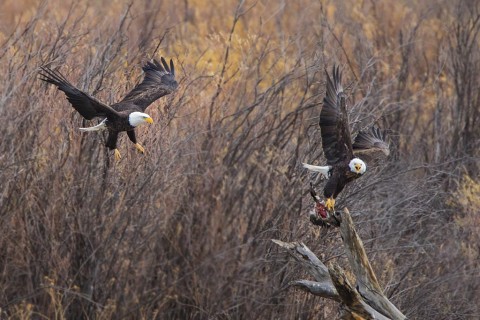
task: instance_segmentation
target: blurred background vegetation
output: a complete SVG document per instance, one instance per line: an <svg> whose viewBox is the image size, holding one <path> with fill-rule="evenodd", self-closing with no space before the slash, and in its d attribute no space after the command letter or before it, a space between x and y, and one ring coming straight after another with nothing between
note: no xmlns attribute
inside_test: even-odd
<svg viewBox="0 0 480 320"><path fill-rule="evenodd" d="M325 261L345 261L337 230L315 228L306 218L312 204L307 190L312 177L301 166L301 162L323 164L318 118L325 85L324 71L336 63L342 65L354 132L374 123L389 130L393 152L387 161L370 164L366 176L349 186L337 201L337 207L349 206L381 283L391 301L410 319L478 319L480 315L480 184L479 180L480 114L480 2L459 0L393 1L326 0L308 1L214 1L194 0L172 1L69 1L3 0L0 5L0 243L0 318L32 319L319 319L337 318L336 304L287 287L290 281L308 276L269 241L273 239L303 241ZM180 90L148 108L156 125L140 128L138 135L147 155L139 155L123 135L119 145L123 159L115 164L102 135L81 133L77 128L87 125L58 91L37 80L38 66L48 64L64 73L71 82L108 103L116 102L141 79L141 65L153 57L174 58Z"/></svg>

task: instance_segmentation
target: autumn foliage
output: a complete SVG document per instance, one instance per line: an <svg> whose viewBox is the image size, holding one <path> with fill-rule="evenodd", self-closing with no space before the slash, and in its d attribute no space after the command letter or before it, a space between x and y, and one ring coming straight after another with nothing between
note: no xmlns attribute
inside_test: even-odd
<svg viewBox="0 0 480 320"><path fill-rule="evenodd" d="M350 120L354 132L373 124L389 130L392 153L386 161L368 162L368 173L345 189L335 205L348 207L381 283L389 299L410 319L476 319L480 317L479 179L480 133L480 4L476 1L360 1L356 0L332 1L202 1L65 1L3 0L0 7L0 319L334 319L339 313L335 304L288 287L290 281L308 276L269 240L303 241L324 260L344 261L337 230L321 229L310 224L307 215L313 203L308 193L309 181L320 182L302 168L301 163L324 164L318 121L325 84L324 72L336 63L341 66L349 99ZM40 65L60 70L73 84L108 103L116 102L141 79L141 66L152 57L174 58L180 89L147 109L156 124L139 128L137 138L147 151L141 156L124 134L118 144L123 157L118 163L104 145L106 137L101 133L82 133L77 128L95 124L81 119L61 93L37 79Z"/></svg>

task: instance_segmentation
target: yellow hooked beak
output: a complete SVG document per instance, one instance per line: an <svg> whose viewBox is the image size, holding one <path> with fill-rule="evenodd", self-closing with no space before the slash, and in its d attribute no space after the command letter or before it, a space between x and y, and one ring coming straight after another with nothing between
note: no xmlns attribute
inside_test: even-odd
<svg viewBox="0 0 480 320"><path fill-rule="evenodd" d="M357 173L360 173L361 168L361 164L355 164L355 169Z"/></svg>
<svg viewBox="0 0 480 320"><path fill-rule="evenodd" d="M149 117L145 119L146 122L150 124L153 124L153 119L150 117Z"/></svg>

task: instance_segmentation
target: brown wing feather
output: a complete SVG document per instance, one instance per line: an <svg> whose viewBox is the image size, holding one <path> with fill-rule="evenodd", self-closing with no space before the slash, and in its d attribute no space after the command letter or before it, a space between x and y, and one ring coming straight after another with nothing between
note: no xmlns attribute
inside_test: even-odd
<svg viewBox="0 0 480 320"><path fill-rule="evenodd" d="M152 62L148 62L143 68L145 76L142 82L140 83L126 95L124 99L116 105L129 105L133 104L143 112L152 103L159 98L169 94L175 90L179 85L175 79L175 71L172 59L169 66L162 56L160 64L155 58Z"/></svg>
<svg viewBox="0 0 480 320"><path fill-rule="evenodd" d="M58 71L54 71L47 67L41 67L40 79L44 81L55 85L60 90L64 92L68 100L78 113L79 112L85 119L90 120L96 117L118 117L119 115L115 110L86 93L80 90L68 82L64 76Z"/></svg>
<svg viewBox="0 0 480 320"><path fill-rule="evenodd" d="M387 157L390 153L389 145L387 141L386 136L378 127L373 126L368 130L364 131L360 131L355 138L353 146L353 151L355 155L371 155L377 153L382 153Z"/></svg>
<svg viewBox="0 0 480 320"><path fill-rule="evenodd" d="M323 107L320 116L320 120L319 124L321 129L322 143L325 156L327 160L327 164L332 165L352 158L353 156L351 137L346 109L346 97L341 83L342 77L338 66L334 66L332 72L333 80L326 71L327 82L326 89L326 95L324 98Z"/></svg>

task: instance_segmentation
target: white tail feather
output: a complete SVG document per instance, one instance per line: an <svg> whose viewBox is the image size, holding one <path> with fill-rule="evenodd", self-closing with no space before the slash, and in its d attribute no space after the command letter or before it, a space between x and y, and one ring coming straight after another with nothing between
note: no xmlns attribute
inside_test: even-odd
<svg viewBox="0 0 480 320"><path fill-rule="evenodd" d="M80 128L78 129L85 132L92 131L98 131L105 130L107 129L106 122L105 124L106 120L105 118L102 122L95 126L91 127L84 128Z"/></svg>
<svg viewBox="0 0 480 320"><path fill-rule="evenodd" d="M316 166L304 163L303 162L303 167L311 171L318 172L324 176L326 178L330 177L329 176L329 171L331 170L331 166Z"/></svg>

